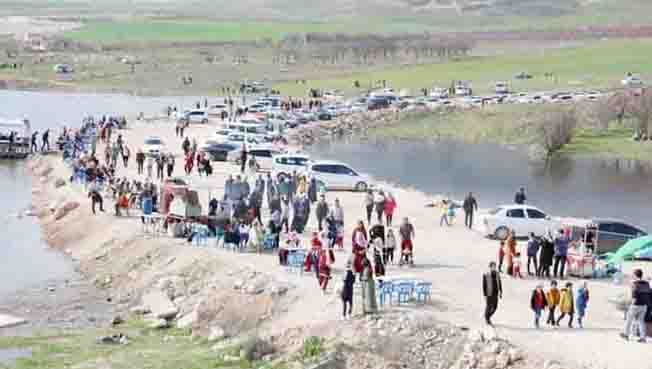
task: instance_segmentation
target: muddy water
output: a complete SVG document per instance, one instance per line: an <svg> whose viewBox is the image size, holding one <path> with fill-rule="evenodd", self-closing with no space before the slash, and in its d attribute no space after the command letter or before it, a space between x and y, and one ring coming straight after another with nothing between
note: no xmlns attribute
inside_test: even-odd
<svg viewBox="0 0 652 369"><path fill-rule="evenodd" d="M462 198L469 190L475 193L481 207L489 207L512 202L516 190L521 186L526 187L529 202L554 215L565 216L606 217L624 219L652 231L652 218L650 210L652 203L652 164L638 161L571 157L559 157L546 162L530 162L525 150L489 144L478 144L470 145L453 141L430 143L396 142L389 140L366 140L352 139L344 142L318 144L311 149L315 156L344 161L361 171L381 179L407 186L411 186L431 194L449 194L455 198Z"/></svg>
<svg viewBox="0 0 652 369"><path fill-rule="evenodd" d="M72 264L61 254L48 249L41 237L40 228L35 218L20 216L31 203L31 181L22 161L0 161L0 241L0 296L5 296L13 292L37 285L72 277L74 273ZM147 115L162 113L164 108L169 105L188 106L198 100L191 97L142 98L124 95L95 94L73 94L36 92L0 91L0 117L14 119L26 117L30 120L33 130L43 131L48 128L58 131L62 126L78 126L83 116L90 114L97 116L104 114L119 114L134 115L142 111Z"/></svg>

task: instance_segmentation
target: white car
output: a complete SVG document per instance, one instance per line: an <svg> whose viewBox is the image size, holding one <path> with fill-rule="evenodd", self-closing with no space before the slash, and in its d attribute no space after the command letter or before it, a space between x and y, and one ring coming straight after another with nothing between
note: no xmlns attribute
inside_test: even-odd
<svg viewBox="0 0 652 369"><path fill-rule="evenodd" d="M229 143L237 146L240 147L245 143L245 135L242 133L237 132L239 133L231 133L227 136L227 140L226 143ZM247 136L246 141L248 145L256 145L262 143L255 137L248 135Z"/></svg>
<svg viewBox="0 0 652 369"><path fill-rule="evenodd" d="M224 143L228 141L228 136L233 133L235 133L234 131L229 129L224 128L222 129L218 129L213 135L214 140L215 140L221 143Z"/></svg>
<svg viewBox="0 0 652 369"><path fill-rule="evenodd" d="M214 104L209 107L207 114L213 116L218 116L218 117L222 115L222 113L227 113L228 115L229 110L228 106L224 104Z"/></svg>
<svg viewBox="0 0 652 369"><path fill-rule="evenodd" d="M256 161L259 170L265 170L267 171L273 169L273 158L283 153L271 145L263 145L253 146L247 149L248 158L255 157ZM240 164L240 160L239 157L236 161L237 164Z"/></svg>
<svg viewBox="0 0 652 369"><path fill-rule="evenodd" d="M204 110L191 110L184 113L183 120L184 120L189 123L200 123L204 124L208 123L209 119L209 117L206 111Z"/></svg>
<svg viewBox="0 0 652 369"><path fill-rule="evenodd" d="M163 141L158 137L151 136L153 137L147 137L144 141L142 148L143 153L147 156L157 156L165 152L165 145Z"/></svg>
<svg viewBox="0 0 652 369"><path fill-rule="evenodd" d="M553 232L560 224L538 208L528 205L511 204L498 207L489 211L483 220L486 235L502 240L507 239L509 230L513 230L517 237L525 237L532 233L538 236L542 236L546 234L549 229Z"/></svg>
<svg viewBox="0 0 652 369"><path fill-rule="evenodd" d="M365 191L370 187L370 181L368 176L359 173L346 164L333 161L317 161L309 165L309 173L312 175L318 180L324 183L327 189L332 190L342 190Z"/></svg>
<svg viewBox="0 0 652 369"><path fill-rule="evenodd" d="M272 160L272 175L278 179L291 176L295 171L298 173L305 173L310 162L310 156L303 154L285 154L274 156Z"/></svg>
<svg viewBox="0 0 652 369"><path fill-rule="evenodd" d="M628 87L639 87L643 86L643 82L639 77L635 76L629 76L624 79L621 82L622 85Z"/></svg>

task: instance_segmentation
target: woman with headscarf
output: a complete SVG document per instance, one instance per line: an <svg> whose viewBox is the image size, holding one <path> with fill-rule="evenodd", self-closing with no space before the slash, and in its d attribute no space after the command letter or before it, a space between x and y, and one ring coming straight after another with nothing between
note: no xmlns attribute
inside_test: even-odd
<svg viewBox="0 0 652 369"><path fill-rule="evenodd" d="M358 221L358 225L353 233L352 240L353 266L354 273L363 273L363 262L366 257L367 239L367 235L362 221Z"/></svg>

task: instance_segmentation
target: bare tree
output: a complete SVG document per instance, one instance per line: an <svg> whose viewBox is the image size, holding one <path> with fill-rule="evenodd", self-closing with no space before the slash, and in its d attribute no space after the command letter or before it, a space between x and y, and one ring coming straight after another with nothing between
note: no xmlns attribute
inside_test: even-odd
<svg viewBox="0 0 652 369"><path fill-rule="evenodd" d="M577 125L577 116L573 108L567 110L563 110L546 112L541 118L538 127L543 146L548 156L561 149L565 145L571 142Z"/></svg>
<svg viewBox="0 0 652 369"><path fill-rule="evenodd" d="M635 120L635 130L637 135L640 136L644 135L647 136L649 131L650 125L652 122L652 92L646 88L641 90L641 93L632 98L631 113Z"/></svg>

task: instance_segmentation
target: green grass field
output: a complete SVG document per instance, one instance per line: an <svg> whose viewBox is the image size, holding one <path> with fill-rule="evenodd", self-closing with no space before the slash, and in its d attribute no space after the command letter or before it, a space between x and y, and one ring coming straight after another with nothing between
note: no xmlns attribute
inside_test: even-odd
<svg viewBox="0 0 652 369"><path fill-rule="evenodd" d="M537 105L494 105L479 109L452 112L448 114L418 113L406 115L404 119L397 124L378 128L371 131L371 135L382 138L413 140L433 140L443 138L454 139L469 142L490 142L504 144L528 144L536 141L538 131L534 123L545 111L557 109L557 106ZM589 127L579 127L571 142L562 149L559 153L575 155L594 155L627 159L652 160L652 143L631 141L633 131L631 122L625 121L622 126L614 122L608 131L599 132Z"/></svg>
<svg viewBox="0 0 652 369"><path fill-rule="evenodd" d="M364 90L371 85L372 81L387 80L390 85L398 89L406 88L415 90L435 85L448 88L453 80L470 80L476 93L487 93L492 91L494 81L505 80L510 81L513 90L541 90L552 89L559 90L575 88L596 88L618 85L626 72L631 71L645 76L652 73L652 40L634 40L596 41L582 47L548 50L543 53L529 52L522 55L513 55L478 57L440 63L400 67L362 73L353 73L345 77L333 79L308 81L307 87L290 82L279 84L275 86L281 93L296 96L305 94L307 88L339 89L349 94L358 93L353 87L353 81L358 80ZM521 71L531 73L535 78L523 81L512 78ZM556 81L544 78L546 71L556 74Z"/></svg>
<svg viewBox="0 0 652 369"><path fill-rule="evenodd" d="M169 329L159 330L146 328L142 321L134 321L113 329L89 329L77 332L53 333L38 335L31 337L0 337L0 349L13 349L22 348L31 350L31 356L18 359L11 369L80 368L98 368L131 369L137 368L170 369L259 368L263 366L270 369L282 369L269 363L252 362L245 359L225 362L221 355L239 356L239 346L227 347L222 351L211 349L212 345L204 340L191 338L190 330ZM129 341L128 345L100 344L95 341L99 337L119 333L127 334ZM0 363L0 368L9 368Z"/></svg>

